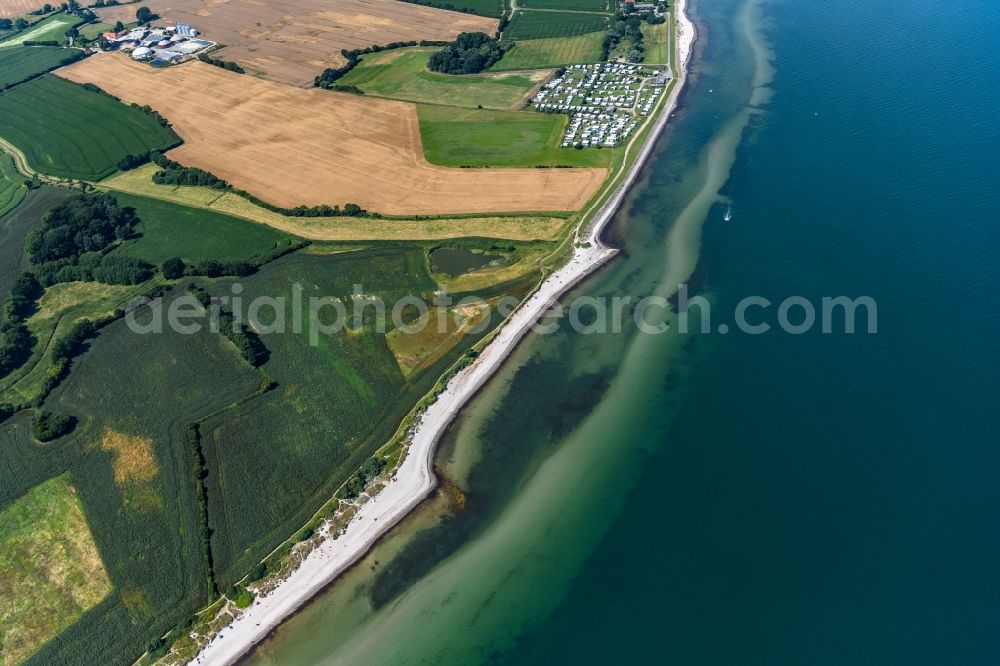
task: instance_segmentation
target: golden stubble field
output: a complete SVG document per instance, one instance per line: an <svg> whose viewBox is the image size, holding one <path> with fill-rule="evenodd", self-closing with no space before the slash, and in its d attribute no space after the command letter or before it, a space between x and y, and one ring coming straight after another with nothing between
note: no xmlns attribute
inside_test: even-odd
<svg viewBox="0 0 1000 666"><path fill-rule="evenodd" d="M493 34L499 25L497 20L391 0L338 0L334 3L321 0L150 0L140 3L169 22L187 23L195 26L206 38L224 45L214 56L226 60L235 61L248 71L274 80L302 86L309 85L324 68L340 66L345 62L340 50L350 50L401 41L450 40L460 33L479 31ZM109 23L134 21L137 5L120 5L98 10L101 19ZM22 0L0 0L0 2L18 2Z"/></svg>
<svg viewBox="0 0 1000 666"><path fill-rule="evenodd" d="M608 172L604 169L499 168L456 169L430 165L424 157L416 108L414 104L282 85L195 62L158 70L115 53L88 58L56 73L79 83L91 82L125 101L153 107L166 117L185 143L168 155L182 164L201 168L266 201L279 206L356 203L368 210L391 215L423 215L578 210L597 191Z"/></svg>
<svg viewBox="0 0 1000 666"><path fill-rule="evenodd" d="M31 11L41 8L46 4L46 0L0 0L0 18L11 18L24 15ZM50 4L56 5L59 3L51 2Z"/></svg>

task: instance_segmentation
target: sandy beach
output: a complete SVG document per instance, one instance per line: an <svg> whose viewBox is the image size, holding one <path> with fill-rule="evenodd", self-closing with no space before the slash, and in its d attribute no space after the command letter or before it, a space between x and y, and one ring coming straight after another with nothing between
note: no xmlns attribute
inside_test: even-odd
<svg viewBox="0 0 1000 666"><path fill-rule="evenodd" d="M532 296L513 313L475 362L456 375L433 404L426 409L415 429L407 454L393 481L363 506L341 536L327 540L314 550L290 576L267 596L259 598L205 647L193 663L217 666L232 664L249 651L283 621L359 559L393 526L404 518L434 489L433 458L437 442L459 411L489 379L538 320L564 293L615 255L617 251L600 242L601 233L617 211L652 149L655 141L676 107L677 99L685 83L687 66L695 37L695 28L685 14L686 0L679 0L677 7L680 26L677 48L679 66L677 81L635 160L608 199L578 235L578 244L571 259L543 282Z"/></svg>

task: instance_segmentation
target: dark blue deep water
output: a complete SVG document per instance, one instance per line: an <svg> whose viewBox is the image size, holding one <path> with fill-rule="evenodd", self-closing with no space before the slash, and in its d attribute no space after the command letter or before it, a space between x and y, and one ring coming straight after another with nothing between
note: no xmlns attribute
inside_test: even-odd
<svg viewBox="0 0 1000 666"><path fill-rule="evenodd" d="M511 662L622 663L632 659L681 664L1000 664L1000 430L997 426L1000 318L1000 86L1000 3L979 0L853 3L786 0L763 6L764 33L774 50L774 96L745 136L724 192L734 201L734 220L706 224L699 271L723 311L745 295L762 295L777 303L788 296L871 295L878 303L878 334L872 335L771 335L716 338L697 357L679 415L648 460L626 507L553 616L523 639ZM727 40L730 4L699 0L698 13L707 32L701 75L688 95L687 125L706 123L690 117L708 88L725 89L730 49L716 43Z"/></svg>

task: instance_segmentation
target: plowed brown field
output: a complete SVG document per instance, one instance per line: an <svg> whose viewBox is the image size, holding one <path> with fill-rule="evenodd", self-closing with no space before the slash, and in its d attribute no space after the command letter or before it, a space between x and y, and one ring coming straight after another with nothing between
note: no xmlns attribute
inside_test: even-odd
<svg viewBox="0 0 1000 666"><path fill-rule="evenodd" d="M116 53L92 57L56 72L76 82L90 82L130 103L148 104L163 114L186 143L169 154L177 162L205 169L264 200L280 206L356 203L369 210L392 215L415 215L578 210L600 186L607 173L605 169L502 168L458 169L432 166L424 159L416 107L409 103L281 85L197 62L158 70Z"/></svg>
<svg viewBox="0 0 1000 666"><path fill-rule="evenodd" d="M141 4L168 21L194 25L206 38L226 46L214 56L236 62L249 72L260 74L273 80L300 85L310 85L321 70L345 63L341 51L401 41L440 40L452 39L461 32L482 31L492 35L499 25L497 20L391 0L276 0L148 0ZM137 5L120 5L98 10L101 19L109 23L134 21ZM19 2L25 0L0 0L0 2Z"/></svg>

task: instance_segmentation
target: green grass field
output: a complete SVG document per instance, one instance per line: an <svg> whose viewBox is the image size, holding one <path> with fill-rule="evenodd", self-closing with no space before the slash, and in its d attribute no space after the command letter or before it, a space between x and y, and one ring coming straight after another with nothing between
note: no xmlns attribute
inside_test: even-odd
<svg viewBox="0 0 1000 666"><path fill-rule="evenodd" d="M571 37L563 37L523 40L517 41L501 60L491 66L491 71L500 71L547 68L573 64L588 64L602 61L603 52L602 45L604 32L593 32Z"/></svg>
<svg viewBox="0 0 1000 666"><path fill-rule="evenodd" d="M66 32L72 27L80 24L82 20L76 17L61 13L52 16L23 31L0 42L0 50L7 48L21 45L26 41L58 41L66 44Z"/></svg>
<svg viewBox="0 0 1000 666"><path fill-rule="evenodd" d="M656 25L652 25L644 22L641 27L643 36L643 41L646 49L644 53L644 62L648 64L669 64L670 56L668 46L668 24L664 23Z"/></svg>
<svg viewBox="0 0 1000 666"><path fill-rule="evenodd" d="M430 72L427 68L427 61L434 48L408 48L381 52L364 56L361 63L337 83L356 86L368 94L409 101L471 107L481 106L493 109L514 109L539 81L538 76L518 75L452 75Z"/></svg>
<svg viewBox="0 0 1000 666"><path fill-rule="evenodd" d="M547 114L529 111L513 112L457 109L453 107L421 105L418 110L426 159L432 163L451 167L474 166L515 167L550 166L592 167L608 165L612 150L579 150L559 147L568 117L560 114Z"/></svg>
<svg viewBox="0 0 1000 666"><path fill-rule="evenodd" d="M115 250L114 254L139 257L155 265L173 257L180 257L191 263L212 259L222 261L253 260L263 258L294 241L291 237L272 228L216 212L140 196L117 192L113 194L121 205L130 206L136 209L141 221L137 231L141 234L140 238L128 241Z"/></svg>
<svg viewBox="0 0 1000 666"><path fill-rule="evenodd" d="M75 54L81 54L80 50L57 47L19 47L0 49L0 90L21 82L31 77L58 67L62 61Z"/></svg>
<svg viewBox="0 0 1000 666"><path fill-rule="evenodd" d="M13 158L5 153L0 153L0 218L19 204L27 191L24 177L17 171Z"/></svg>
<svg viewBox="0 0 1000 666"><path fill-rule="evenodd" d="M609 16L605 15L554 11L516 11L510 24L503 33L504 40L519 40L572 37L606 30L609 24Z"/></svg>
<svg viewBox="0 0 1000 666"><path fill-rule="evenodd" d="M107 23L97 22L85 25L80 28L79 32L82 37L88 40L96 40L105 32L109 32L113 30L114 26Z"/></svg>
<svg viewBox="0 0 1000 666"><path fill-rule="evenodd" d="M499 17L504 14L506 5L502 0L420 0L418 4L456 11L465 11L484 16Z"/></svg>
<svg viewBox="0 0 1000 666"><path fill-rule="evenodd" d="M162 126L151 116L107 96L51 75L46 75L0 93L0 135L22 151L33 169L43 173L68 178L97 180L117 171L117 163L127 154L139 154L152 150L165 149L179 143L179 138L168 128Z"/></svg>
<svg viewBox="0 0 1000 666"><path fill-rule="evenodd" d="M610 11L609 4L617 8L617 0L519 0L518 7L533 9L553 9L560 10L600 12L605 13Z"/></svg>

